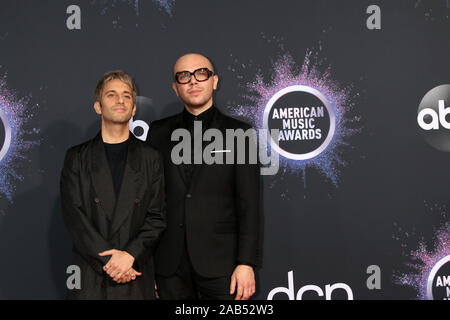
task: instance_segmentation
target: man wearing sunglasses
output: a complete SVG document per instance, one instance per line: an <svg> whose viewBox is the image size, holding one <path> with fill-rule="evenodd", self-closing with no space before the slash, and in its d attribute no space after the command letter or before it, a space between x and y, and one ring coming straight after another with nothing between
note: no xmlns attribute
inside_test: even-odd
<svg viewBox="0 0 450 320"><path fill-rule="evenodd" d="M151 123L148 141L162 153L164 161L167 203L167 228L156 251L155 257L157 290L161 299L234 299L239 300L248 299L255 293L255 281L254 268L257 264L259 240L259 197L260 185L259 166L248 162L241 164L207 164L194 161L199 149L194 149L194 126L201 124L202 132L208 129L217 129L225 135L227 129L250 129L249 125L225 115L214 106L213 93L217 88L219 79L209 59L199 54L187 54L178 59L174 67L172 87L184 104L184 110L179 114ZM172 133L178 129L188 130L190 134L191 161L175 164L171 156L174 147L178 142L173 140ZM248 151L251 142L245 141Z"/></svg>

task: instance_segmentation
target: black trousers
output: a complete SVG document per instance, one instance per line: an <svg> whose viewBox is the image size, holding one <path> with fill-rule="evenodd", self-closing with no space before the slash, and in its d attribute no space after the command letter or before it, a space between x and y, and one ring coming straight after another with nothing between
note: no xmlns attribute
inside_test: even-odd
<svg viewBox="0 0 450 320"><path fill-rule="evenodd" d="M206 278L196 273L192 266L185 244L180 264L174 275L167 277L156 275L156 282L160 299L165 300L233 300L236 294L230 295L231 274L224 277L214 278Z"/></svg>

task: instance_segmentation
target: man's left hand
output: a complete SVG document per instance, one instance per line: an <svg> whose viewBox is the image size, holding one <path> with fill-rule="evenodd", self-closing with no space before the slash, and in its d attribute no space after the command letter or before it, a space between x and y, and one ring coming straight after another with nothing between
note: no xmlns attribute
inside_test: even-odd
<svg viewBox="0 0 450 320"><path fill-rule="evenodd" d="M255 292L255 279L253 267L246 265L238 265L235 269L231 277L230 292L231 295L235 293L237 285L237 291L236 295L235 300L248 300Z"/></svg>

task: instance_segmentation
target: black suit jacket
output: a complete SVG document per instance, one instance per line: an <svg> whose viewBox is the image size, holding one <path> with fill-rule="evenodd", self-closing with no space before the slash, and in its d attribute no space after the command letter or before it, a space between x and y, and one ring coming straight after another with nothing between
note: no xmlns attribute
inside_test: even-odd
<svg viewBox="0 0 450 320"><path fill-rule="evenodd" d="M120 193L116 201L112 178L100 132L94 139L69 149L66 155L60 183L63 214L65 223L73 242L73 264L81 268L81 289L68 290L67 298L72 299L154 299L154 274L153 251L166 225L165 218L165 200L162 156L149 145L135 138L131 132L126 164ZM128 284L116 284L102 269L111 256L101 257L97 253L114 248L126 251L135 257L134 269L144 274Z"/></svg>
<svg viewBox="0 0 450 320"><path fill-rule="evenodd" d="M193 267L197 273L205 277L217 277L230 275L238 263L242 263L256 266L258 262L259 230L260 212L259 208L260 180L259 164L203 164L195 167L189 187L184 183L182 166L174 164L171 160L171 149L180 142L171 141L171 134L175 129L184 127L181 113L152 123L147 141L162 153L164 161L167 203L167 228L157 249L155 257L156 273L163 276L173 275L179 265L183 247L186 239L188 251ZM224 115L217 108L209 127L219 129L225 138L225 129L249 129L250 125ZM251 142L247 141L246 149Z"/></svg>

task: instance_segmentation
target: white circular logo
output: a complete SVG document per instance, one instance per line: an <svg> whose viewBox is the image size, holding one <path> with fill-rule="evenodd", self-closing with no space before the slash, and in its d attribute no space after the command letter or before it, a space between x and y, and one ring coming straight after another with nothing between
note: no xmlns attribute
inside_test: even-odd
<svg viewBox="0 0 450 320"><path fill-rule="evenodd" d="M417 121L422 135L426 142L438 150L443 151L450 152L450 84L444 84L436 87L427 92L421 101L418 110Z"/></svg>
<svg viewBox="0 0 450 320"><path fill-rule="evenodd" d="M437 262L434 266L430 272L427 282L427 295L428 299L433 300L450 300L450 254Z"/></svg>
<svg viewBox="0 0 450 320"><path fill-rule="evenodd" d="M297 160L306 160L315 157L325 150L331 142L334 135L336 121L334 112L330 103L322 93L314 88L302 85L294 85L283 89L276 93L268 102L265 108L263 118L263 127L269 130L278 128L280 132L278 142L270 138L270 144L275 151L287 158Z"/></svg>
<svg viewBox="0 0 450 320"><path fill-rule="evenodd" d="M8 121L6 114L0 109L0 132L1 130L0 137L1 141L0 142L0 162L4 158L7 153L10 146L11 140L11 128Z"/></svg>

